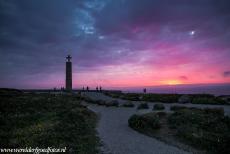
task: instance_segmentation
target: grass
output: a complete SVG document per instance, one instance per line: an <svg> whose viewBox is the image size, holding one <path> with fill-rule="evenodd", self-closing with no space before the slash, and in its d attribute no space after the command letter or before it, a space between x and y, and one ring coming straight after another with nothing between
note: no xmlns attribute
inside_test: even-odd
<svg viewBox="0 0 230 154"><path fill-rule="evenodd" d="M111 97L115 98L119 98L127 100L136 101L156 102L167 103L174 103L178 102L182 95L183 96L185 95L181 94L157 94L151 93L147 94L139 93L120 93L106 92L105 94ZM193 104L211 104L224 105L228 105L227 101L222 99L222 98L209 94L186 94L186 96L190 99L185 102L190 102Z"/></svg>
<svg viewBox="0 0 230 154"><path fill-rule="evenodd" d="M149 109L148 103L142 103L138 105L137 108L138 110L143 109Z"/></svg>
<svg viewBox="0 0 230 154"><path fill-rule="evenodd" d="M166 107L162 104L154 104L153 109L154 110L164 110L165 108Z"/></svg>
<svg viewBox="0 0 230 154"><path fill-rule="evenodd" d="M141 95L137 93L122 93L114 92L116 93L112 92L105 92L104 94L111 97L115 98L119 98L127 100L135 101L139 101L140 99L140 97Z"/></svg>
<svg viewBox="0 0 230 154"><path fill-rule="evenodd" d="M105 103L105 106L108 107L114 106L117 107L119 106L119 102L116 100L112 100L110 101Z"/></svg>
<svg viewBox="0 0 230 154"><path fill-rule="evenodd" d="M144 96L143 94L143 99L144 101L155 102L169 103L173 103L177 102L179 98L181 95L175 94L145 94Z"/></svg>
<svg viewBox="0 0 230 154"><path fill-rule="evenodd" d="M108 107L119 107L119 102L116 100L107 101L103 100L94 100L88 97L82 97L83 100L89 103L94 104L95 104Z"/></svg>
<svg viewBox="0 0 230 154"><path fill-rule="evenodd" d="M226 104L228 103L224 100L218 97L194 97L192 101L193 104Z"/></svg>
<svg viewBox="0 0 230 154"><path fill-rule="evenodd" d="M189 107L177 105L174 105L170 107L171 112L172 111L176 111L184 109L197 109L194 107Z"/></svg>
<svg viewBox="0 0 230 154"><path fill-rule="evenodd" d="M157 114L153 114L137 115L135 114L131 116L128 121L129 126L134 129L140 132L153 131L160 128L161 126L159 120L159 115Z"/></svg>
<svg viewBox="0 0 230 154"><path fill-rule="evenodd" d="M127 101L121 106L126 107L134 107L135 106L131 101Z"/></svg>
<svg viewBox="0 0 230 154"><path fill-rule="evenodd" d="M176 129L177 132L176 135L179 139L195 147L209 151L209 153L220 153L225 154L230 153L229 145L230 141L230 118L224 115L223 109L181 109L183 110L179 110L172 114L169 118L169 124L171 128Z"/></svg>
<svg viewBox="0 0 230 154"><path fill-rule="evenodd" d="M158 138L170 144L175 145L184 149L190 149L190 147L195 149L198 151L204 151L210 154L226 154L230 153L229 142L230 144L230 118L224 115L223 109L219 108L214 108L212 109L208 108L204 109L190 108L176 108L175 112L171 114L167 114L163 112L151 113L140 115L135 115L131 116L128 122L130 127L146 135ZM156 123L159 127L153 127Z"/></svg>
<svg viewBox="0 0 230 154"><path fill-rule="evenodd" d="M45 148L49 147L62 148L66 147L68 153L90 154L94 153L98 153L99 140L96 134L95 128L97 119L95 114L87 109L86 107L80 104L79 97L75 95L59 95L57 96L49 94L23 94L10 96L10 92L6 95L1 95L0 102L0 148L17 148L34 147Z"/></svg>

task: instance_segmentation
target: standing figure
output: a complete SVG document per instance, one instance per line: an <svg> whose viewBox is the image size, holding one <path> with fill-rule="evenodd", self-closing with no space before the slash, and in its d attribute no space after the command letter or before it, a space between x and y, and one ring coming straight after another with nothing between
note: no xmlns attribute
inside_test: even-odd
<svg viewBox="0 0 230 154"><path fill-rule="evenodd" d="M102 87L100 85L100 93L102 91Z"/></svg>
<svg viewBox="0 0 230 154"><path fill-rule="evenodd" d="M143 92L146 93L146 88L145 89L144 87Z"/></svg>
<svg viewBox="0 0 230 154"><path fill-rule="evenodd" d="M98 85L96 88L96 91L98 91Z"/></svg>
<svg viewBox="0 0 230 154"><path fill-rule="evenodd" d="M86 90L89 91L89 87L87 86Z"/></svg>

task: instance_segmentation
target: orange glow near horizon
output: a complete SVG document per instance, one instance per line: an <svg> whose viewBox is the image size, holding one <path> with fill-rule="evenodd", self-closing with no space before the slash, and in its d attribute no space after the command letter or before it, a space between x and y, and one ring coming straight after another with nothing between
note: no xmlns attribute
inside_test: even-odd
<svg viewBox="0 0 230 154"><path fill-rule="evenodd" d="M183 84L181 81L177 80L169 80L165 81L161 84L172 85L176 85Z"/></svg>
<svg viewBox="0 0 230 154"><path fill-rule="evenodd" d="M198 70L201 68L191 67L193 68L184 67L180 67L172 68L174 67L166 68L168 67L162 68L145 65L141 65L123 64L125 65L104 67L103 69L87 72L78 73L74 74L73 87L81 87L86 86L95 87L100 85L104 87L137 87L156 86L171 85L194 84L211 84L226 83L230 83L230 79L224 78L220 75L212 76L216 71L213 69L205 70ZM186 76L182 75L186 73Z"/></svg>

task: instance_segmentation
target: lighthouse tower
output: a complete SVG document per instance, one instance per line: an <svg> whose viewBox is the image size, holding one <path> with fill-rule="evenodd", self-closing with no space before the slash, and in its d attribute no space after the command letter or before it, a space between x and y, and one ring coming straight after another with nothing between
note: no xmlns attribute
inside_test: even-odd
<svg viewBox="0 0 230 154"><path fill-rule="evenodd" d="M66 58L66 91L71 92L72 90L72 65L71 58L72 58L69 54Z"/></svg>

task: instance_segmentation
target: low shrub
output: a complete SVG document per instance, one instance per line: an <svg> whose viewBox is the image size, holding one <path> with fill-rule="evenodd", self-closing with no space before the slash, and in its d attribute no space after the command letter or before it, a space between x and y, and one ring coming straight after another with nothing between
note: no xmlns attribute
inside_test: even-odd
<svg viewBox="0 0 230 154"><path fill-rule="evenodd" d="M217 116L224 116L224 109L222 108L207 108L203 109L206 114L211 114Z"/></svg>
<svg viewBox="0 0 230 154"><path fill-rule="evenodd" d="M159 116L155 114L150 116L148 114L144 115L138 115L134 114L136 115L131 116L128 121L130 127L138 131L143 131L159 129L161 126L159 120Z"/></svg>
<svg viewBox="0 0 230 154"><path fill-rule="evenodd" d="M195 110L199 108L193 107L188 107L184 106L174 105L175 106L171 106L170 109L172 111L176 111L186 109Z"/></svg>
<svg viewBox="0 0 230 154"><path fill-rule="evenodd" d="M183 103L181 104L187 103L191 103L191 99L189 95L182 95L180 98L179 96L178 103Z"/></svg>
<svg viewBox="0 0 230 154"><path fill-rule="evenodd" d="M40 94L20 94L19 96L9 97L0 98L3 101L0 101L0 143L2 147L7 148L36 147L58 147L62 148L66 147L67 149L66 153L76 153L87 154L98 153L99 140L96 134L96 128L95 130L97 119L96 114L87 109L86 107L81 105L80 102L81 102L76 95L62 95Z"/></svg>
<svg viewBox="0 0 230 154"><path fill-rule="evenodd" d="M105 106L108 107L114 106L117 107L119 106L119 102L116 100L111 100L113 101L107 102L106 101Z"/></svg>
<svg viewBox="0 0 230 154"><path fill-rule="evenodd" d="M106 105L106 102L103 100L97 100L96 104L97 103L99 105Z"/></svg>
<svg viewBox="0 0 230 154"><path fill-rule="evenodd" d="M127 101L121 106L126 107L134 107L135 106L131 101Z"/></svg>
<svg viewBox="0 0 230 154"><path fill-rule="evenodd" d="M117 92L104 92L105 95L115 98L119 98L122 94L123 96L123 93Z"/></svg>
<svg viewBox="0 0 230 154"><path fill-rule="evenodd" d="M140 100L139 97L140 99L140 94L136 93L126 93L124 94L123 94L121 98L124 99L134 101L139 101Z"/></svg>
<svg viewBox="0 0 230 154"><path fill-rule="evenodd" d="M224 116L223 111L222 109L184 109L182 110L178 110L171 115L170 115L168 120L169 126L177 131L177 137L189 144L198 148L203 149L208 151L208 153L221 153L225 154L230 153L229 145L230 141L230 118L226 116Z"/></svg>
<svg viewBox="0 0 230 154"><path fill-rule="evenodd" d="M224 100L220 98L216 97L194 97L192 101L193 104L226 104L228 103Z"/></svg>
<svg viewBox="0 0 230 154"><path fill-rule="evenodd" d="M157 102L168 103L173 103L177 102L179 98L181 95L177 94L144 94L142 98L143 101Z"/></svg>
<svg viewBox="0 0 230 154"><path fill-rule="evenodd" d="M155 114L159 116L159 117L163 117L167 115L167 114L168 113L164 112L160 111L162 112L156 112Z"/></svg>
<svg viewBox="0 0 230 154"><path fill-rule="evenodd" d="M166 107L162 104L156 104L153 106L153 110L164 110L165 108Z"/></svg>
<svg viewBox="0 0 230 154"><path fill-rule="evenodd" d="M138 111L140 109L149 109L148 103L142 103L138 105L137 107Z"/></svg>
<svg viewBox="0 0 230 154"><path fill-rule="evenodd" d="M82 96L83 100L84 100L89 103L96 104L98 103L96 102L89 97L84 96L83 98Z"/></svg>
<svg viewBox="0 0 230 154"><path fill-rule="evenodd" d="M136 101L138 101L141 94L135 93L128 93L114 92L105 92L104 94L111 97L115 98L119 98L127 100Z"/></svg>

